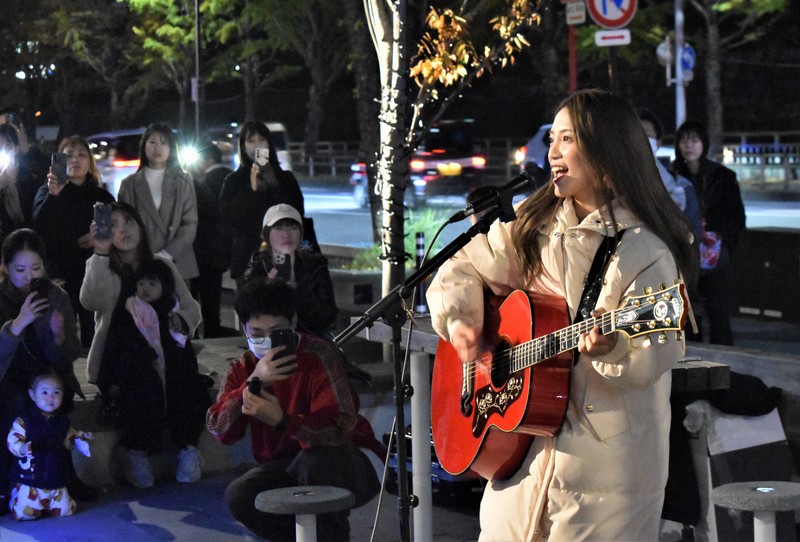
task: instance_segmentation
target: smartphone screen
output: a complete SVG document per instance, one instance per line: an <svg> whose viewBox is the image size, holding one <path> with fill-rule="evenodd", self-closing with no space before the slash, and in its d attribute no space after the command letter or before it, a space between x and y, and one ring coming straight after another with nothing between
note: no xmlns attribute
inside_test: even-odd
<svg viewBox="0 0 800 542"><path fill-rule="evenodd" d="M94 218L97 228L95 236L96 239L105 240L111 239L111 205L103 204L98 202L94 206Z"/></svg>
<svg viewBox="0 0 800 542"><path fill-rule="evenodd" d="M51 156L51 171L56 176L56 180L59 185L67 184L67 160L68 156L64 153L53 153Z"/></svg>

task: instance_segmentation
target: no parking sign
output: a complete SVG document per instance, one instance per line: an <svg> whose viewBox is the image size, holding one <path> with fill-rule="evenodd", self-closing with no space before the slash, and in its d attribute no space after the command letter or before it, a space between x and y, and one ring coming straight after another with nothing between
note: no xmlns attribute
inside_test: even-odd
<svg viewBox="0 0 800 542"><path fill-rule="evenodd" d="M632 19L637 9L637 0L586 0L587 8L591 17L597 25L612 29L621 28L628 24Z"/></svg>

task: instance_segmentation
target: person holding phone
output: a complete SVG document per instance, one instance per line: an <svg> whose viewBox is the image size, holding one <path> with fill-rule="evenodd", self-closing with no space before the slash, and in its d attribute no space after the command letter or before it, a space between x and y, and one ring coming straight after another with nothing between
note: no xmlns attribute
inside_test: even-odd
<svg viewBox="0 0 800 542"><path fill-rule="evenodd" d="M300 244L303 234L302 218L298 210L287 204L278 204L269 208L264 216L262 234L263 243L260 249L252 255L251 261L244 277L245 283L256 277L280 278L296 289L296 298L299 327L305 331L316 334L328 334L335 323L338 312L327 260L323 255Z"/></svg>
<svg viewBox="0 0 800 542"><path fill-rule="evenodd" d="M67 293L57 285L47 279L45 246L41 238L31 229L24 228L12 232L2 244L2 277L0 281L0 399L0 425L9 429L15 415L23 409L29 398L28 390L33 377L49 370L55 371L66 384L63 407L66 414L73 409L73 395L81 391L73 371L73 364L81 351L74 315ZM0 495L6 495L9 454L4 446L0 453ZM74 476L70 493L82 500L91 500L92 496L78 478Z"/></svg>
<svg viewBox="0 0 800 542"><path fill-rule="evenodd" d="M46 261L48 275L66 290L80 325L81 344L88 348L91 344L94 334L94 315L80 304L79 293L84 278L87 259L92 255L95 241L89 230L94 218L94 207L96 203L107 204L114 202L114 197L100 185L100 173L86 140L77 134L63 138L53 159L54 167L63 162L65 168L63 172L51 171L47 176L47 184L40 188L35 198L33 228L44 241L48 257ZM59 157L64 157L66 161L60 162Z"/></svg>
<svg viewBox="0 0 800 542"><path fill-rule="evenodd" d="M354 494L356 507L368 503L380 490L375 470L362 448L367 448L382 460L386 450L376 439L370 423L358 413L358 396L348 382L348 368L342 352L331 340L296 331L295 290L281 280L259 277L244 285L237 295L235 306L250 347L238 360L231 360L216 401L207 411L206 427L222 444L231 445L243 439L249 431L254 458L258 465L230 483L225 493L224 502L232 516L258 536L270 540L294 540L294 519L290 516L261 513L255 510L255 498L261 492L269 489L302 485L322 485L346 488ZM349 541L348 511L319 515L318 530L329 541ZM277 345L287 337L293 337L296 344L291 355L285 344Z"/></svg>
<svg viewBox="0 0 800 542"><path fill-rule="evenodd" d="M220 196L220 202L223 225L231 244L231 256L230 275L240 287L252 254L259 248L262 220L267 209L281 203L290 205L302 215L304 214L304 198L298 182L292 172L283 170L278 160L272 134L264 122L252 121L244 124L239 134L238 145L239 168L225 178ZM264 165L255 163L257 149L261 149L259 159ZM266 161L261 155L266 151Z"/></svg>
<svg viewBox="0 0 800 542"><path fill-rule="evenodd" d="M18 171L16 183L22 213L24 217L24 225L29 225L32 218L32 208L35 195L38 189L45 181L49 165L49 157L39 149L35 142L29 138L23 119L24 115L17 109L13 107L0 108L0 126L6 126L7 133L12 134L18 143L13 157Z"/></svg>
<svg viewBox="0 0 800 542"><path fill-rule="evenodd" d="M16 229L23 227L27 224L20 197L19 186L27 183L28 174L19 165L19 143L17 132L13 126L7 123L0 126L0 242L9 234Z"/></svg>
<svg viewBox="0 0 800 542"><path fill-rule="evenodd" d="M167 123L158 122L149 125L142 137L139 150L140 166L134 174L122 180L117 199L134 207L142 219L152 251L174 262L185 282L198 276L199 272L193 247L198 223L197 201L192 177L182 169L179 161L176 135Z"/></svg>

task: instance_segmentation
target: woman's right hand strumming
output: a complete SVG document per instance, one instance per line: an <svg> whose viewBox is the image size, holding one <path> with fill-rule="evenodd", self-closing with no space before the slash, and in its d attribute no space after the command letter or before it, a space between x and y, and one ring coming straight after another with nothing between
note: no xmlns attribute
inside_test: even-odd
<svg viewBox="0 0 800 542"><path fill-rule="evenodd" d="M464 362L468 362L477 359L478 355L479 334L478 330L462 324L456 327L450 336L450 342L458 354L460 359Z"/></svg>

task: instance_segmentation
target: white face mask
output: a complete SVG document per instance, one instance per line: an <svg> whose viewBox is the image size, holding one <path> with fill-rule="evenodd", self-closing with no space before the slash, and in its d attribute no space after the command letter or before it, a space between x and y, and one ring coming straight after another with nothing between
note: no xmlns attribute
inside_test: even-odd
<svg viewBox="0 0 800 542"><path fill-rule="evenodd" d="M656 139L652 138L648 138L649 143L654 156L658 148L658 144Z"/></svg>
<svg viewBox="0 0 800 542"><path fill-rule="evenodd" d="M271 338L267 336L261 344L254 344L248 341L250 351L260 360L265 356L268 351L272 348L271 343Z"/></svg>

